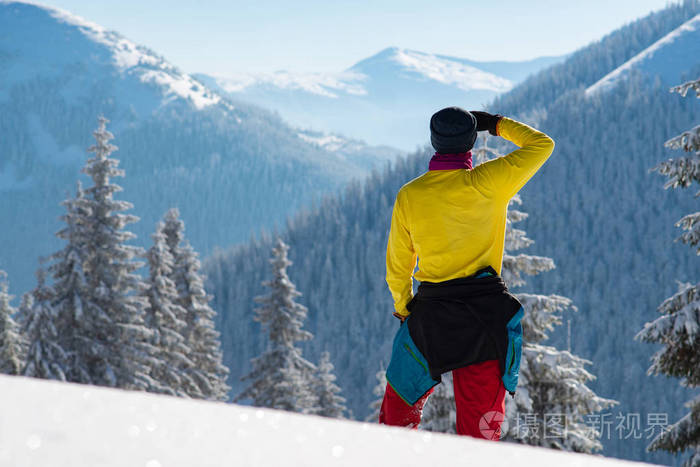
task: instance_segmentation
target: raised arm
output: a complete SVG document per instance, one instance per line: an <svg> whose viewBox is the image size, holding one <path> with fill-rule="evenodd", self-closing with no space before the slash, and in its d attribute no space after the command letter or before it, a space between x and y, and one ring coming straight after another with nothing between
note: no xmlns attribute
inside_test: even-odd
<svg viewBox="0 0 700 467"><path fill-rule="evenodd" d="M413 282L412 275L416 265L417 257L410 235L405 208L405 194L401 189L397 195L393 210L390 231L387 245L386 260L386 280L394 301L395 315L406 317L410 314L405 305L413 298Z"/></svg>
<svg viewBox="0 0 700 467"><path fill-rule="evenodd" d="M481 164L474 169L475 182L495 196L510 199L518 192L546 161L553 151L555 142L547 135L523 123L507 117L500 117L496 125L496 134L520 147L506 155Z"/></svg>

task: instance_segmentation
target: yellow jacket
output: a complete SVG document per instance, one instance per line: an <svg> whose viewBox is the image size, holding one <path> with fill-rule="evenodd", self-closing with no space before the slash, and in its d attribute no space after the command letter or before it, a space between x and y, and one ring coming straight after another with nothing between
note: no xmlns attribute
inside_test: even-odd
<svg viewBox="0 0 700 467"><path fill-rule="evenodd" d="M491 265L500 275L504 248L507 206L509 201L537 171L552 153L555 144L549 136L525 124L503 116L497 124L497 134L520 147L505 156L483 163L472 169L435 170L427 172L404 185L398 192L394 205L386 256L386 280L393 297L396 312L404 317L410 314L405 305L412 299L413 276L420 281L439 282L470 275L482 268ZM418 258L418 272L413 274Z"/></svg>

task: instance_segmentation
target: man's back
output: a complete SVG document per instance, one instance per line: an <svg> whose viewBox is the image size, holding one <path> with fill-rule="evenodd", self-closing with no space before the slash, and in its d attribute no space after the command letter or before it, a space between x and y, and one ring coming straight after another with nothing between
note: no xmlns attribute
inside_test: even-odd
<svg viewBox="0 0 700 467"><path fill-rule="evenodd" d="M417 259L419 270L414 277L420 281L439 282L459 277L465 277L486 266L491 266L500 274L504 247L507 205L509 201L536 172L553 151L554 143L547 135L512 119L503 117L498 121L497 131L499 135L521 147L505 156L486 162L473 169L431 170L403 186L397 195L387 250L387 282L394 298L397 314L406 315L405 305L412 296L412 275Z"/></svg>
<svg viewBox="0 0 700 467"><path fill-rule="evenodd" d="M438 282L470 275L483 267L490 265L500 274L507 202L504 198L493 197L479 190L473 179L475 170L452 170L430 171L415 179L402 188L404 205L411 239L418 257L419 268L414 277L420 281Z"/></svg>

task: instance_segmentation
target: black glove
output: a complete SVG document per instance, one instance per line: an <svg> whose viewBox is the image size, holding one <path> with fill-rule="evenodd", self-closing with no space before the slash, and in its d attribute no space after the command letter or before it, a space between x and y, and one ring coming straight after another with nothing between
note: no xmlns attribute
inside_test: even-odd
<svg viewBox="0 0 700 467"><path fill-rule="evenodd" d="M483 131L487 130L491 135L497 136L496 127L498 122L503 115L497 114L491 114L487 112L481 111L469 111L476 118L477 124L477 131Z"/></svg>

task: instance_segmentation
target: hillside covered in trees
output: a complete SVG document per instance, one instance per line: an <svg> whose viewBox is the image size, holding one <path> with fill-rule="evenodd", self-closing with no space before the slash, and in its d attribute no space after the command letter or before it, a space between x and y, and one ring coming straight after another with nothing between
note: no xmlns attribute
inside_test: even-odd
<svg viewBox="0 0 700 467"><path fill-rule="evenodd" d="M83 162L94 120L99 114L109 118L120 146L117 155L130 176L124 187L138 206L146 227L134 226L139 245L146 245L151 226L170 206L177 206L188 225L192 244L205 255L217 246L246 241L257 228L283 222L285 217L317 196L339 189L349 178L367 175L370 166L366 154L373 151L365 146L357 152L330 151L306 139L272 112L220 96L151 50L134 43L119 34L61 10L23 2L1 2L0 7L0 165L0 217L3 221L0 242L13 247L0 252L0 267L8 272L17 290L29 290L33 278L35 254L47 254L59 245L52 235L59 227L60 208L57 203L74 190L74 175ZM385 149L379 159L389 157Z"/></svg>

